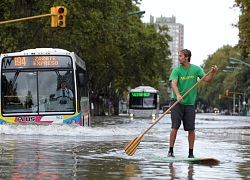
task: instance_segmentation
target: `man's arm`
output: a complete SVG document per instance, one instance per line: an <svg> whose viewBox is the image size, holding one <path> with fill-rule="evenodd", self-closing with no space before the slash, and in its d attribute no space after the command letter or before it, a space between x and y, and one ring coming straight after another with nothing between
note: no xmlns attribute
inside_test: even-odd
<svg viewBox="0 0 250 180"><path fill-rule="evenodd" d="M171 82L171 86L173 90L177 97L177 101L181 101L182 100L182 96L180 94L178 89L177 84L178 81L175 79L174 78Z"/></svg>
<svg viewBox="0 0 250 180"><path fill-rule="evenodd" d="M208 83L212 82L213 77L215 73L218 69L219 68L215 65L212 66L213 71L203 79L204 81Z"/></svg>

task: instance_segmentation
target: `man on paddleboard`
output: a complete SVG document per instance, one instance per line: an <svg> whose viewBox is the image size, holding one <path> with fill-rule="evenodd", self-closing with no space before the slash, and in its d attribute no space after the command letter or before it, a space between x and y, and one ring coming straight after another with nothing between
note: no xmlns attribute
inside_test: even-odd
<svg viewBox="0 0 250 180"><path fill-rule="evenodd" d="M177 132L181 124L181 120L183 123L184 131L188 131L189 153L188 158L194 158L193 150L194 146L195 136L195 102L198 88L196 87L189 93L183 98L182 97L189 89L197 83L198 78L202 78L205 74L203 70L200 67L190 63L191 57L191 51L187 49L182 49L178 55L178 59L180 64L172 70L169 80L171 82L171 86L173 90L172 94L172 98L171 105L177 101L179 102L171 111L171 123L172 121L170 136L170 141L169 148L168 157L175 157L174 154L173 149L177 134ZM212 81L214 74L218 69L218 68L215 64L212 68L212 72L202 79L209 84Z"/></svg>

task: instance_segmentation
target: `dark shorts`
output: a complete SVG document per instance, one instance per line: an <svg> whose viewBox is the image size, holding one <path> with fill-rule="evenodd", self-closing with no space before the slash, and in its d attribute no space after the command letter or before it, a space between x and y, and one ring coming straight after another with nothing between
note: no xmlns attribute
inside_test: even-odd
<svg viewBox="0 0 250 180"><path fill-rule="evenodd" d="M193 105L183 105L179 103L172 108L171 112L171 116L172 126L170 127L174 128L179 129L179 128L181 124L181 120L183 122L183 126L185 131L194 130L195 130L195 106ZM173 100L171 101L171 105L175 103L177 101Z"/></svg>

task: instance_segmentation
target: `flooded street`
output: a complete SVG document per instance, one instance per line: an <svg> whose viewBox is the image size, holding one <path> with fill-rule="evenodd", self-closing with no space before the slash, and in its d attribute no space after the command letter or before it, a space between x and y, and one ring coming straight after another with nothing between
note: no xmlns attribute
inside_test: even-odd
<svg viewBox="0 0 250 180"><path fill-rule="evenodd" d="M212 157L221 161L218 165L193 164L185 162L176 162L172 163L166 162L152 158L152 155L159 155L166 156L168 149L170 126L170 114L167 114L144 136L136 152L133 156L128 156L124 150L124 145L145 131L153 123L149 120L143 119L130 120L128 116L117 116L92 117L92 127L84 127L68 125L0 125L0 180L19 179L49 179L89 179L93 180L100 179L180 179L250 179L250 117L244 116L225 116L214 114L197 114L196 123L196 138L194 152L195 157ZM178 133L174 149L176 157L188 157L188 148L187 133L181 128Z"/></svg>

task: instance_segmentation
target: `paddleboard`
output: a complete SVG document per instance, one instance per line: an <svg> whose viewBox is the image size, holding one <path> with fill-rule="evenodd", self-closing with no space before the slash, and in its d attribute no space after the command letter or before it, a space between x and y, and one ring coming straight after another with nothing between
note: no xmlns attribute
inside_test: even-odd
<svg viewBox="0 0 250 180"><path fill-rule="evenodd" d="M220 161L218 159L205 157L203 158L196 158L198 157L192 158L184 158L170 157L159 155L151 155L151 158L157 160L159 160L167 162L186 162L190 163L203 164L214 165L219 164Z"/></svg>

